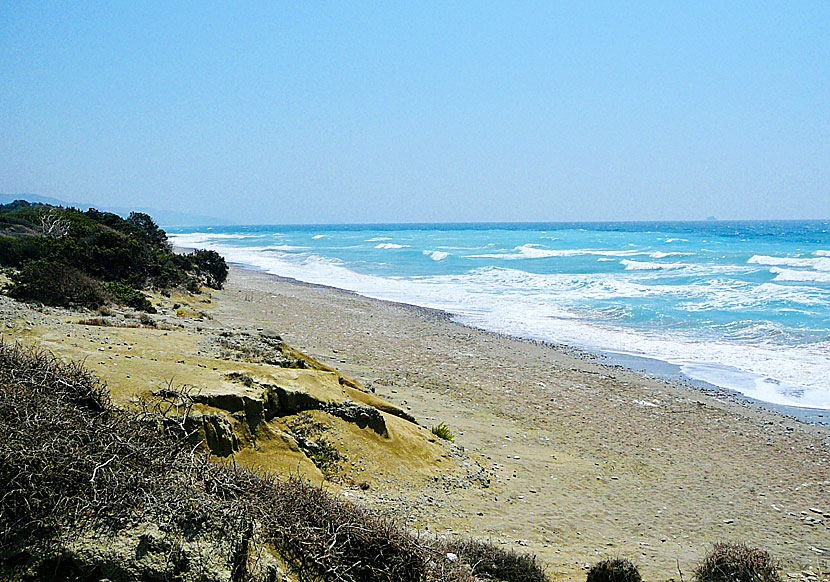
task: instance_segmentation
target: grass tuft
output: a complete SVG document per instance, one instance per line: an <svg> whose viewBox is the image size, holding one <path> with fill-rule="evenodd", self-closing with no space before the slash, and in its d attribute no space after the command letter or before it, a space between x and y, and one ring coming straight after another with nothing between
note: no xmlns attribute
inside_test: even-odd
<svg viewBox="0 0 830 582"><path fill-rule="evenodd" d="M442 422L438 425L432 427L431 432L436 436L440 438L451 442L454 441L455 436L446 424Z"/></svg>

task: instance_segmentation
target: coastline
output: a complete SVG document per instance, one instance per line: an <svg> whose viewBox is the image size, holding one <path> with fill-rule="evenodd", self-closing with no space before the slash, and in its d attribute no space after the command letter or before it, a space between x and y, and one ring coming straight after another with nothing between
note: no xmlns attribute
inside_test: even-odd
<svg viewBox="0 0 830 582"><path fill-rule="evenodd" d="M735 539L769 549L787 564L828 569L830 519L810 511L815 508L830 515L826 502L830 495L830 429L805 423L724 391L707 391L602 361L580 350L510 337L456 323L445 312L370 298L336 288L300 282L234 264L225 294L244 298L241 302L221 302L216 318L239 318L244 310L263 326L277 326L287 342L356 378L381 397L411 412L423 426L446 422L457 435L456 441L491 475L491 486L484 490L463 487L443 492L396 486L393 493L365 497L367 501L415 517L412 524L438 533L456 531L527 547L551 565L554 578L578 578L585 565L604 555L628 555L640 563L645 576L667 578L676 575L677 562L691 564L714 540Z"/></svg>
<svg viewBox="0 0 830 582"><path fill-rule="evenodd" d="M784 563L784 572L809 581L801 572L830 573L830 428L803 423L721 392L708 392L599 360L577 349L510 337L456 323L446 312L369 298L336 288L294 281L233 264L224 289L193 296L154 296L159 311L150 327L102 327L85 323L90 314L35 308L0 298L6 322L2 334L49 349L62 358L80 361L109 383L115 403L129 406L136 394L174 382L210 391L229 372L242 366L210 348L211 338L278 333L288 345L356 380L381 399L415 417L426 437L430 427L444 422L455 435L455 444L421 440L420 454L411 448L390 449L357 433L340 433L364 447L350 450L347 470L355 482L369 481L369 489L332 486L350 498L379 509L427 535L478 537L539 556L553 580L584 580L586 567L607 555L633 558L646 580L677 578L678 565L687 573L716 540L735 540L766 549ZM275 470L297 473L304 468L263 451L257 455ZM177 316L176 303L187 304L185 317ZM257 461L239 454L234 462Z"/></svg>

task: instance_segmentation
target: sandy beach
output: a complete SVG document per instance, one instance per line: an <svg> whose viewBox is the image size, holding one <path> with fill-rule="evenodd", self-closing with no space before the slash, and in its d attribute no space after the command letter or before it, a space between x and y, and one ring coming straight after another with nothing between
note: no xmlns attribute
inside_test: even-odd
<svg viewBox="0 0 830 582"><path fill-rule="evenodd" d="M425 430L443 421L455 434L455 444L430 442L429 447L441 447L444 464L424 451L421 471L395 472L395 458L362 462L353 454L350 472L372 484L368 491L343 486L344 495L388 510L410 525L437 534L461 534L491 539L539 555L552 579L581 580L588 565L605 556L630 556L648 580L685 579L713 541L742 541L768 550L784 562L784 572L807 580L830 572L830 429L800 422L725 394L702 391L605 364L574 349L514 339L459 325L440 312L370 299L336 289L304 284L233 266L225 289L197 299L205 318L178 318L179 327L144 330L85 327L53 310L37 310L4 304L4 338L36 342L65 358L87 358L87 365L108 381L117 400L129 403L129 389L144 373L175 374L175 383L209 383L213 355L205 354L203 336L224 331L277 332L290 345L360 381L367 390L409 412ZM117 369L90 346L97 341L130 355ZM160 309L159 320L177 320L167 307Z"/></svg>

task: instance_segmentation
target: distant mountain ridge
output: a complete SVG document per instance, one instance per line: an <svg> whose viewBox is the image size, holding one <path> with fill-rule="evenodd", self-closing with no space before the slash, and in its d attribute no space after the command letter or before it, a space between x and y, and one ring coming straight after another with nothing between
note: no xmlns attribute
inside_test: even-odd
<svg viewBox="0 0 830 582"><path fill-rule="evenodd" d="M0 204L4 204L19 200L25 200L29 202L50 204L56 206L73 207L83 211L93 208L102 211L110 212L126 218L130 212L142 212L150 215L159 226L191 226L228 225L235 224L231 221L215 217L148 207L124 207L102 206L76 202L70 202L50 197L27 193L12 194L0 193Z"/></svg>

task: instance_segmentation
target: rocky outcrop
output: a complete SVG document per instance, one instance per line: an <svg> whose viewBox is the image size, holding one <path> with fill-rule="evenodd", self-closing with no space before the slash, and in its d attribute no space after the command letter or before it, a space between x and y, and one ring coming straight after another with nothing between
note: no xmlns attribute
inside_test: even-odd
<svg viewBox="0 0 830 582"><path fill-rule="evenodd" d="M239 440L234 432L230 423L226 418L218 415L203 415L201 418L206 442L209 449L216 455L221 457L225 457L240 449Z"/></svg>
<svg viewBox="0 0 830 582"><path fill-rule="evenodd" d="M383 416L377 409L350 401L341 403L326 405L322 410L334 416L355 424L361 428L369 428L381 436L388 437L389 435L386 423Z"/></svg>
<svg viewBox="0 0 830 582"><path fill-rule="evenodd" d="M350 388L344 388L336 374L314 370L296 370L279 384L274 382L275 378L255 378L243 372L226 373L227 384L187 396L193 403L201 406L189 413L185 427L191 433L194 441L203 440L213 455L225 457L239 451L245 444L256 440L260 423L309 411L320 411L354 424L362 429L368 429L385 438L389 438L389 431L383 413L377 407L350 399L357 392ZM156 396L180 399L181 393L169 394L161 390ZM381 400L374 398L369 403L377 402L383 404ZM357 393L357 397L364 397L363 393Z"/></svg>

